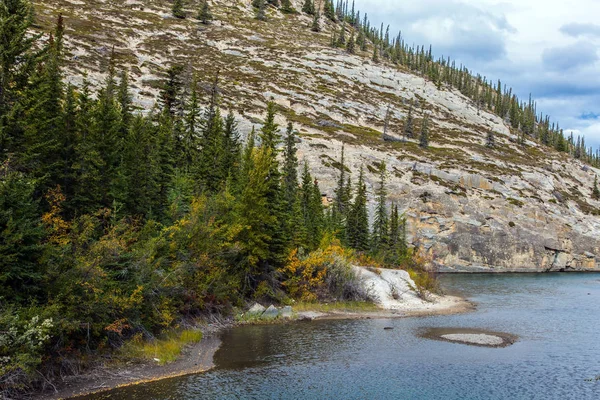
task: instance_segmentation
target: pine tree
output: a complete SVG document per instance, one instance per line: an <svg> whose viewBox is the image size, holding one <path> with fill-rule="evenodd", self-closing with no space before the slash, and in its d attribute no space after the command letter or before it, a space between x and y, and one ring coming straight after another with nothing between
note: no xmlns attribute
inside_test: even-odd
<svg viewBox="0 0 600 400"><path fill-rule="evenodd" d="M172 10L172 14L175 18L184 19L186 16L185 12L183 8L183 0L175 0L173 1Z"/></svg>
<svg viewBox="0 0 600 400"><path fill-rule="evenodd" d="M209 24L213 19L208 2L207 0L201 0L200 3L197 16L196 19L200 21L203 24Z"/></svg>
<svg viewBox="0 0 600 400"><path fill-rule="evenodd" d="M361 167L357 184L357 191L348 216L347 225L347 232L349 245L353 248L359 251L367 251L369 248L369 223L367 207L367 195L366 184L364 181L364 169L361 165Z"/></svg>
<svg viewBox="0 0 600 400"><path fill-rule="evenodd" d="M302 7L302 12L303 12L309 15L315 15L315 8L313 0L305 0Z"/></svg>
<svg viewBox="0 0 600 400"><path fill-rule="evenodd" d="M382 162L379 168L379 186L375 193L376 195L377 201L373 226L372 238L373 244L373 250L376 251L384 250L389 243L389 239L388 235L389 231L389 218L386 203L387 198L386 177L387 172L385 163Z"/></svg>
<svg viewBox="0 0 600 400"><path fill-rule="evenodd" d="M596 200L600 200L600 190L598 186L598 179L596 175L595 177L594 184L592 194L592 198Z"/></svg>
<svg viewBox="0 0 600 400"><path fill-rule="evenodd" d="M429 144L429 140L428 115L425 115L422 122L421 130L419 140L419 146L422 148L428 148Z"/></svg>

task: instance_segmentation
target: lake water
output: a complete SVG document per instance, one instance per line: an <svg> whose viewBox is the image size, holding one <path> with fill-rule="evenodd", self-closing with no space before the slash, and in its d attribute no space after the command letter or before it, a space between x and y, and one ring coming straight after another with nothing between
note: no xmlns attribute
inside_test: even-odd
<svg viewBox="0 0 600 400"><path fill-rule="evenodd" d="M207 373L136 386L86 398L119 400L174 399L559 399L600 399L600 381L587 381L600 375L600 274L520 274L516 275L447 275L442 277L444 289L464 295L479 304L476 312L461 315L379 320L322 321L273 326L251 326L233 329L223 334L223 345L214 357L217 368ZM514 345L504 348L483 348L419 338L418 333L428 327L474 328L511 333L520 337Z"/></svg>

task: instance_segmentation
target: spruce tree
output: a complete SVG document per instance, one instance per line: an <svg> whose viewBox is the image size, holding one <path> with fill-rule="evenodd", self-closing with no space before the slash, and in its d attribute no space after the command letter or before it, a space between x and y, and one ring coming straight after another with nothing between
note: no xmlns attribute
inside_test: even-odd
<svg viewBox="0 0 600 400"><path fill-rule="evenodd" d="M43 248L42 244L43 232L40 222L41 218L38 208L38 202L34 200L35 183L24 175L12 170L9 160L0 165L0 291L5 302L24 302L39 290L39 284L42 279L42 270L38 261L42 254Z"/></svg>
<svg viewBox="0 0 600 400"><path fill-rule="evenodd" d="M287 211L292 210L297 197L298 181L298 164L296 142L296 135L291 122L289 122L287 130L287 134L285 140L283 170L283 193Z"/></svg>
<svg viewBox="0 0 600 400"><path fill-rule="evenodd" d="M203 24L209 24L213 19L208 2L207 0L201 0L200 3L197 16L196 19L200 21Z"/></svg>
<svg viewBox="0 0 600 400"><path fill-rule="evenodd" d="M375 252L380 251L385 249L389 242L389 219L386 202L387 198L386 177L387 172L385 163L383 161L379 167L379 186L375 193L377 201L373 226L372 235L373 249Z"/></svg>
<svg viewBox="0 0 600 400"><path fill-rule="evenodd" d="M173 0L172 9L172 14L175 18L184 19L186 16L185 12L183 8L184 4L183 5L183 0Z"/></svg>
<svg viewBox="0 0 600 400"><path fill-rule="evenodd" d="M230 112L224 120L223 135L224 133L223 142L222 176L231 179L234 185L238 177L238 172L240 160L241 150L240 136L237 127L237 123L232 112Z"/></svg>
<svg viewBox="0 0 600 400"><path fill-rule="evenodd" d="M262 149L268 149L270 164L270 168L268 178L268 187L267 196L269 207L269 211L273 218L274 222L269 228L272 233L273 240L270 244L270 256L268 264L272 267L283 262L286 256L285 251L288 244L283 234L285 230L285 222L283 216L283 197L281 189L281 173L279 169L278 152L278 146L280 142L279 127L275 122L276 110L276 106L274 102L270 101L267 105L267 113L266 118L259 135Z"/></svg>
<svg viewBox="0 0 600 400"><path fill-rule="evenodd" d="M304 2L302 8L302 12L303 12L309 15L315 15L315 6L313 0L304 0Z"/></svg>
<svg viewBox="0 0 600 400"><path fill-rule="evenodd" d="M2 1L0 8L0 68L0 128L0 162L8 153L17 153L23 149L23 111L20 105L23 101L23 97L32 83L30 78L39 64L44 54L38 51L40 47L38 41L42 34L32 34L33 16L33 6L29 0Z"/></svg>
<svg viewBox="0 0 600 400"><path fill-rule="evenodd" d="M598 178L596 175L595 177L592 194L592 198L596 200L600 200L600 190L598 186Z"/></svg>
<svg viewBox="0 0 600 400"><path fill-rule="evenodd" d="M429 144L429 138L428 115L425 115L422 122L420 135L419 140L419 146L422 148L428 148Z"/></svg>
<svg viewBox="0 0 600 400"><path fill-rule="evenodd" d="M366 184L364 180L364 168L361 166L359 177L357 184L357 191L349 213L349 216L347 222L347 232L349 245L353 248L359 251L367 251L369 248L369 221L367 207L367 195Z"/></svg>
<svg viewBox="0 0 600 400"><path fill-rule="evenodd" d="M351 195L350 178L346 176L345 153L345 149L343 144L342 148L341 157L338 166L340 173L336 189L334 189L335 198L332 210L332 227L338 235L340 240L344 243L346 242L346 226L350 208Z"/></svg>

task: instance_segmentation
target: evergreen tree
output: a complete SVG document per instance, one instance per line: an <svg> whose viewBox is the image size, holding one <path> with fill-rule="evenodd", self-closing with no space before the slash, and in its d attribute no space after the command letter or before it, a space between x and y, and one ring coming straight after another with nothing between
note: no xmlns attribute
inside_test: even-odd
<svg viewBox="0 0 600 400"><path fill-rule="evenodd" d="M182 153L179 158L180 160L180 169L186 173L191 173L199 159L199 154L200 142L199 138L200 128L200 108L198 99L197 80L195 76L194 76L188 100L185 106L185 112L184 135L182 139Z"/></svg>
<svg viewBox="0 0 600 400"><path fill-rule="evenodd" d="M32 34L33 16L33 6L29 0L2 1L0 8L0 136L0 161L4 159L5 155L23 150L23 134L22 121L24 120L22 107L23 97L32 83L30 79L44 54L38 51L40 34Z"/></svg>
<svg viewBox="0 0 600 400"><path fill-rule="evenodd" d="M265 121L260 132L261 149L268 149L268 154L270 158L270 168L268 176L268 187L267 196L270 214L273 218L274 223L269 226L273 239L270 243L270 256L266 265L272 267L284 261L286 256L285 251L288 245L286 242L287 238L282 234L285 232L285 221L283 217L283 194L281 188L281 173L279 169L278 154L278 146L280 142L279 127L275 122L276 110L275 102L270 101L267 105L267 113Z"/></svg>
<svg viewBox="0 0 600 400"><path fill-rule="evenodd" d="M373 250L376 251L384 250L389 243L389 219L386 202L387 198L386 177L387 172L385 163L382 162L379 168L379 186L375 193L377 200L372 236Z"/></svg>
<svg viewBox="0 0 600 400"><path fill-rule="evenodd" d="M289 122L287 130L287 134L285 140L283 174L283 192L285 203L285 209L289 211L293 210L294 202L296 201L298 185L298 164L296 143L296 135L291 122Z"/></svg>
<svg viewBox="0 0 600 400"><path fill-rule="evenodd" d="M367 207L367 195L366 184L364 181L364 169L361 165L361 167L357 184L357 191L348 216L347 225L347 232L349 245L353 248L359 251L367 251L369 248L369 223Z"/></svg>
<svg viewBox="0 0 600 400"><path fill-rule="evenodd" d="M377 46L374 46L373 56L372 57L372 61L375 63L379 63L378 49Z"/></svg>
<svg viewBox="0 0 600 400"><path fill-rule="evenodd" d="M149 216L158 212L161 207L159 194L160 190L159 178L161 174L157 133L149 120L138 115L133 119L124 148L123 161L128 190L124 200L128 214L133 215Z"/></svg>
<svg viewBox="0 0 600 400"><path fill-rule="evenodd" d="M313 20L311 30L314 32L319 32L321 31L320 22L320 13L321 12L317 11L313 14Z"/></svg>
<svg viewBox="0 0 600 400"><path fill-rule="evenodd" d="M265 21L267 20L266 11L266 4L265 0L256 0L255 2L256 14L255 18L261 21Z"/></svg>
<svg viewBox="0 0 600 400"><path fill-rule="evenodd" d="M592 198L596 200L600 200L600 190L598 186L598 179L596 175L595 177L594 184L592 194Z"/></svg>
<svg viewBox="0 0 600 400"><path fill-rule="evenodd" d="M419 146L422 148L428 148L429 144L429 140L428 115L425 115L422 122L421 130L419 140Z"/></svg>
<svg viewBox="0 0 600 400"><path fill-rule="evenodd" d="M414 122L412 113L413 111L413 106L412 101L404 125L403 130L403 134L405 138L413 138L414 134Z"/></svg>
<svg viewBox="0 0 600 400"><path fill-rule="evenodd" d="M200 3L197 16L196 19L200 21L203 24L209 24L213 19L208 2L207 0L201 0Z"/></svg>
<svg viewBox="0 0 600 400"><path fill-rule="evenodd" d="M346 177L345 153L345 149L343 144L340 161L338 166L340 173L336 189L334 190L335 198L332 211L332 227L339 237L342 242L346 242L346 225L350 210L351 192L350 176Z"/></svg>
<svg viewBox="0 0 600 400"><path fill-rule="evenodd" d="M336 21L336 16L332 0L325 0L324 5L324 13L325 17L334 22Z"/></svg>
<svg viewBox="0 0 600 400"><path fill-rule="evenodd" d="M0 290L4 301L15 302L23 302L39 290L39 284L42 278L42 274L38 260L41 255L42 248L41 243L43 235L37 203L33 197L35 183L21 174L11 170L10 164L7 160L4 164L0 164Z"/></svg>
<svg viewBox="0 0 600 400"><path fill-rule="evenodd" d="M493 131L491 130L489 130L487 135L486 142L486 146L489 148L494 148L495 146L495 135Z"/></svg>
<svg viewBox="0 0 600 400"><path fill-rule="evenodd" d="M341 26L340 27L340 31L339 33L337 46L339 47L343 47L346 43L346 40L345 35L346 31L345 22L342 22Z"/></svg>
<svg viewBox="0 0 600 400"><path fill-rule="evenodd" d="M293 7L290 0L281 0L281 11L286 14L291 14L296 12L296 11Z"/></svg>
<svg viewBox="0 0 600 400"><path fill-rule="evenodd" d="M300 206L302 218L302 227L300 231L304 233L301 243L302 247L309 250L313 250L317 248L321 240L324 223L323 209L321 195L318 183L311 175L308 168L308 165L305 161L302 176L299 197Z"/></svg>
<svg viewBox="0 0 600 400"><path fill-rule="evenodd" d="M237 123L232 112L230 112L225 119L223 131L224 135L223 142L223 158L222 165L223 171L222 176L231 179L234 185L238 177L238 172L240 160L241 150L240 136L237 127Z"/></svg>
<svg viewBox="0 0 600 400"><path fill-rule="evenodd" d="M172 9L172 14L175 18L184 19L186 16L185 12L183 8L184 4L183 5L183 0L173 0Z"/></svg>
<svg viewBox="0 0 600 400"><path fill-rule="evenodd" d="M354 31L352 31L351 35L346 45L346 49L347 53L352 54L356 53L355 52L355 40Z"/></svg>
<svg viewBox="0 0 600 400"><path fill-rule="evenodd" d="M302 12L303 12L309 15L315 15L315 8L313 0L304 0L304 2L302 8Z"/></svg>

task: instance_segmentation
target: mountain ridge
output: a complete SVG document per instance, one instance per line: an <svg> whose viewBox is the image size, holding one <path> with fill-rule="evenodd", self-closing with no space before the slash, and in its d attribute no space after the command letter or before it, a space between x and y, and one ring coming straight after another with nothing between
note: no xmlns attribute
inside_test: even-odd
<svg viewBox="0 0 600 400"><path fill-rule="evenodd" d="M299 157L308 161L326 196L332 197L338 173L336 161L344 144L349 168L355 178L358 168L365 164L371 199L377 182L376 165L385 160L389 172L389 201L397 203L409 220L409 243L424 250L443 271L523 271L600 270L600 243L596 238L600 232L600 202L592 198L593 182L598 170L525 137L526 146L519 146L520 135L503 119L479 107L456 89L435 83L398 66L370 61L368 51L355 56L329 46L329 37L339 26L323 21L323 33L310 32L312 18L302 15L284 15L270 7L267 23L255 20L250 2L211 1L216 22L206 27L191 18L181 20L170 17L168 3L155 1L97 2L56 0L49 4L35 3L42 26L50 27L60 9L66 19L69 80L81 86L81 79L72 79L86 70L93 86L101 85L111 49L114 45L119 67L129 69L137 105L146 112L155 106L148 100L157 95L165 68L174 61L186 66L189 81L193 71L201 74L201 86L206 86L218 69L221 77L221 108L234 111L242 133L247 134L254 125L260 125L265 103L272 98L280 108L279 126L291 120L300 132ZM401 140L403 123L413 103L417 128L426 114L431 120L431 141L428 149L419 148L417 139L393 142L381 140L387 118L389 135ZM485 143L490 130L495 135L496 145L492 150Z"/></svg>

